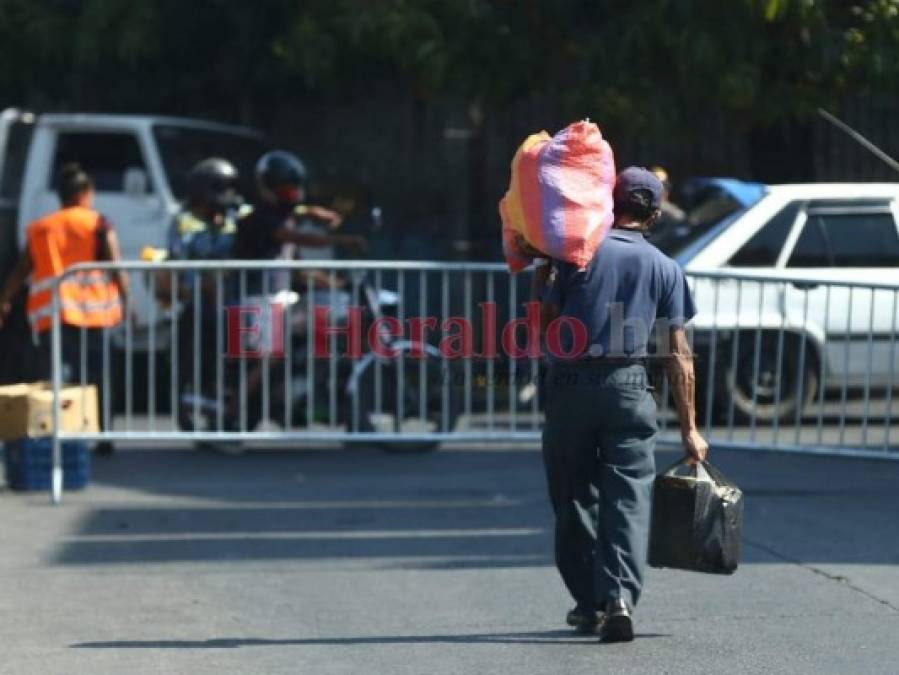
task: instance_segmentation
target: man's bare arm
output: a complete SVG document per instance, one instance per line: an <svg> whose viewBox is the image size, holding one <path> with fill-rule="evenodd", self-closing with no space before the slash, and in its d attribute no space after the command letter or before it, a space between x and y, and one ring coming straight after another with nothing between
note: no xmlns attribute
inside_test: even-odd
<svg viewBox="0 0 899 675"><path fill-rule="evenodd" d="M341 215L333 210L318 206L312 206L302 205L296 209L297 215L305 216L324 223L331 229L337 229L342 224L343 220Z"/></svg>
<svg viewBox="0 0 899 675"><path fill-rule="evenodd" d="M667 358L666 369L680 423L682 437L684 448L691 462L703 461L708 453L708 444L698 431L695 416L695 374L692 353L683 327L670 329L670 353Z"/></svg>
<svg viewBox="0 0 899 675"><path fill-rule="evenodd" d="M531 301L540 301L550 276L551 267L548 263L535 266L532 277L530 297Z"/></svg>
<svg viewBox="0 0 899 675"><path fill-rule="evenodd" d="M541 336L545 336L548 327L560 314L560 310L559 306L547 299L544 299L541 305L540 319L541 319L540 326Z"/></svg>

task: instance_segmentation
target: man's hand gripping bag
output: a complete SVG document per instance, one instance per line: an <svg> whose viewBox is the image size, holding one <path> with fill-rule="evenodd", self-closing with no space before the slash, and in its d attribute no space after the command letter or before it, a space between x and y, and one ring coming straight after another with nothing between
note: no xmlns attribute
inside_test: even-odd
<svg viewBox="0 0 899 675"><path fill-rule="evenodd" d="M655 478L648 562L653 567L665 567L719 574L731 574L736 570L739 561L743 506L743 496L738 487L706 461L692 467L692 475L681 476L676 473L685 463L682 459Z"/></svg>

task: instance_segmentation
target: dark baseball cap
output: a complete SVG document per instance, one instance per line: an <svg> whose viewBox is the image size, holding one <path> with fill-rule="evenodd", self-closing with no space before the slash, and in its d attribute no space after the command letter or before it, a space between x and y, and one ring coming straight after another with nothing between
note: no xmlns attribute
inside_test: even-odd
<svg viewBox="0 0 899 675"><path fill-rule="evenodd" d="M635 192L644 191L650 195L650 205L653 210L660 209L664 190L662 183L656 175L648 169L641 167L631 166L620 172L617 177L613 193L615 204L625 204L629 202L629 195Z"/></svg>

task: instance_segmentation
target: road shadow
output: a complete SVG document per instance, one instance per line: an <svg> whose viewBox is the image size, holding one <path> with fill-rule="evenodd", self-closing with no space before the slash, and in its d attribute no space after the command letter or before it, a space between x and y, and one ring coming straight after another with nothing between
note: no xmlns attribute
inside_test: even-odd
<svg viewBox="0 0 899 675"><path fill-rule="evenodd" d="M549 631L447 635L381 636L293 639L225 638L203 640L137 640L75 643L69 647L76 649L233 649L245 647L290 646L347 646L423 644L563 644L596 646L599 642L596 636L577 634L571 631L553 630ZM652 633L636 633L635 640L670 637L670 634Z"/></svg>
<svg viewBox="0 0 899 675"><path fill-rule="evenodd" d="M219 457L185 451L133 451L95 463L98 489L73 532L51 554L50 563L58 565L201 563L229 564L256 561L353 562L377 569L462 569L552 566L552 516L547 499L541 456L537 450L480 451L448 449L430 455L397 457L366 450L336 451L252 452L240 457ZM717 451L712 461L743 488L746 498L742 563L899 563L899 541L895 536L895 516L899 511L899 464L855 459ZM104 487L135 494L133 504L118 497L104 501ZM679 453L660 451L656 462L660 469L674 462Z"/></svg>
<svg viewBox="0 0 899 675"><path fill-rule="evenodd" d="M373 566L420 567L435 569L552 566L551 513L545 495L540 454L532 451L495 453L443 452L430 455L396 457L362 449L349 451L255 451L236 457L183 452L134 451L95 464L99 487L122 488L149 496L128 504L101 504L87 510L73 533L55 553L54 564L96 565L186 562L230 562L276 560L369 560Z"/></svg>

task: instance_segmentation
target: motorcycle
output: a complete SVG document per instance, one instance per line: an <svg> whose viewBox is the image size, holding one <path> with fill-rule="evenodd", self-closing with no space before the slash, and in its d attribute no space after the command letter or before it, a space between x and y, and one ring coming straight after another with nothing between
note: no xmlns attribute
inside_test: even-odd
<svg viewBox="0 0 899 675"><path fill-rule="evenodd" d="M233 359L226 364L228 390L221 398L222 410L216 398L216 370L207 368L198 392L188 376L180 389L178 421L181 428L188 431L214 429L221 418L227 430L253 430L265 417L288 428L312 429L317 425L332 431L342 427L351 432L419 434L407 440L402 438L381 441L349 440L344 445L371 444L389 452L423 453L436 449L441 441L420 435L454 430L460 412L449 364L434 345L394 336L379 320L396 314L402 300L397 292L376 285L367 271L351 269L341 288L316 288L309 279L302 295L294 291L247 297L240 305L259 320L259 331L242 348L257 355L242 365ZM359 358L349 358L346 329L356 319L363 351ZM326 343L330 351L326 358L316 358L314 347ZM328 309L328 321L315 321L315 307ZM332 280L342 279L333 273Z"/></svg>

